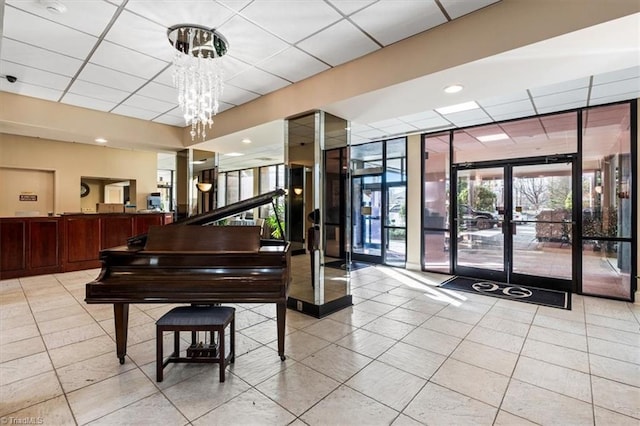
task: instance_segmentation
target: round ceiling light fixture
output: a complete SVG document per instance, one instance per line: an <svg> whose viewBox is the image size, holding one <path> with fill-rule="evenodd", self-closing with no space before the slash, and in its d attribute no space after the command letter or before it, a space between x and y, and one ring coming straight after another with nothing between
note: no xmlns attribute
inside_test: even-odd
<svg viewBox="0 0 640 426"><path fill-rule="evenodd" d="M444 92L450 94L457 93L463 90L464 86L463 86L459 84L454 84L447 86L444 88Z"/></svg>
<svg viewBox="0 0 640 426"><path fill-rule="evenodd" d="M61 14L65 13L67 9L65 5L60 2L56 0L40 0L40 4L49 12L53 14Z"/></svg>

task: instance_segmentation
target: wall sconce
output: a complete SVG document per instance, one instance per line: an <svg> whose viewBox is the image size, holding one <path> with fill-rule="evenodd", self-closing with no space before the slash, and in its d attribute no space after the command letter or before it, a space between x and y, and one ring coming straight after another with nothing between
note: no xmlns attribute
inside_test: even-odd
<svg viewBox="0 0 640 426"><path fill-rule="evenodd" d="M199 191L204 192L209 192L212 188L212 183L200 182L199 181L196 185Z"/></svg>
<svg viewBox="0 0 640 426"><path fill-rule="evenodd" d="M296 195L301 195L303 193L303 189L299 187L295 187L293 190Z"/></svg>

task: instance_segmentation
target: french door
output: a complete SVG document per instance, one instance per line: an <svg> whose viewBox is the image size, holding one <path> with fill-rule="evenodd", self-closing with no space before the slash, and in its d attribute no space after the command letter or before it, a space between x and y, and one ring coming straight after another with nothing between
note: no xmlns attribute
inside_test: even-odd
<svg viewBox="0 0 640 426"><path fill-rule="evenodd" d="M572 156L559 156L528 159L506 163L488 163L454 166L454 203L452 234L453 265L455 274L510 283L572 291L575 283L575 258L576 212L574 208L575 193L574 188L575 162Z"/></svg>

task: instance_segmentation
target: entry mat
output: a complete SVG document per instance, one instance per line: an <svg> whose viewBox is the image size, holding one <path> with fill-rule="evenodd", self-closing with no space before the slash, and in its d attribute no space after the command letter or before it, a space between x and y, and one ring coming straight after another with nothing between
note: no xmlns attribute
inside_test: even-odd
<svg viewBox="0 0 640 426"><path fill-rule="evenodd" d="M571 294L568 292L515 285L483 280L475 278L456 276L439 285L442 288L480 294L494 297L564 309L571 310Z"/></svg>
<svg viewBox="0 0 640 426"><path fill-rule="evenodd" d="M346 262L343 260L335 260L337 261L325 262L324 266L337 269L342 269L342 270L346 269ZM373 265L371 265L367 263L355 262L351 262L350 266L350 270L352 271L368 267Z"/></svg>

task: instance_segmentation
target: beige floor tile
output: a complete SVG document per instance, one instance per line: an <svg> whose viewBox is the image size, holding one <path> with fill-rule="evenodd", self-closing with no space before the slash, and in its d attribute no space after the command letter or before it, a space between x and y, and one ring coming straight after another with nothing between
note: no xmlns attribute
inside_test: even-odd
<svg viewBox="0 0 640 426"><path fill-rule="evenodd" d="M76 305L78 302L75 298L68 293L64 292L62 294L52 297L46 295L28 299L32 311L36 314L42 311Z"/></svg>
<svg viewBox="0 0 640 426"><path fill-rule="evenodd" d="M476 326L468 335L466 339L470 341L487 345L499 349L515 353L519 353L524 342L524 338L505 333L479 326Z"/></svg>
<svg viewBox="0 0 640 426"><path fill-rule="evenodd" d="M581 372L530 358L522 356L519 359L514 372L513 377L521 381L574 398L587 402L591 402L591 387L589 375Z"/></svg>
<svg viewBox="0 0 640 426"><path fill-rule="evenodd" d="M286 317L286 323L287 327L292 327L296 329L303 329L308 326L309 326L321 320L310 316L293 310L288 310ZM337 312L343 312L348 311L348 309L345 309Z"/></svg>
<svg viewBox="0 0 640 426"><path fill-rule="evenodd" d="M394 307L400 306L404 303L408 302L412 298L391 294L389 292L385 292L373 298L372 301L383 303Z"/></svg>
<svg viewBox="0 0 640 426"><path fill-rule="evenodd" d="M297 361L302 360L312 354L329 345L330 345L330 342L307 333L303 331L296 331L286 336L285 345L285 353L287 357ZM274 341L268 346L277 351L277 342Z"/></svg>
<svg viewBox="0 0 640 426"><path fill-rule="evenodd" d="M256 389L280 405L294 414L299 415L306 411L331 392L338 387L340 383L301 364L295 364L256 386Z"/></svg>
<svg viewBox="0 0 640 426"><path fill-rule="evenodd" d="M46 345L49 350L61 347L67 345L84 341L95 337L104 336L105 334L104 330L96 323L91 323L86 325L44 335L43 338Z"/></svg>
<svg viewBox="0 0 640 426"><path fill-rule="evenodd" d="M344 382L371 362L371 358L367 357L356 352L342 347L335 344L332 344L304 359L302 363L340 382Z"/></svg>
<svg viewBox="0 0 640 426"><path fill-rule="evenodd" d="M501 409L519 417L524 418L538 424L551 425L588 425L593 424L593 412L591 404L519 381L512 379L505 395Z"/></svg>
<svg viewBox="0 0 640 426"><path fill-rule="evenodd" d="M464 338L472 329L473 325L447 318L441 317L437 315L434 315L422 324L421 327L440 332L441 333L453 336L460 338Z"/></svg>
<svg viewBox="0 0 640 426"><path fill-rule="evenodd" d="M465 323L472 325L476 325L482 318L486 313L476 309L476 307L473 307L468 304L459 306L450 305L437 313L437 316Z"/></svg>
<svg viewBox="0 0 640 426"><path fill-rule="evenodd" d="M0 346L0 363L4 363L16 359L46 351L41 337L38 334L38 336L10 343L11 344L5 344L4 337L1 339L2 343Z"/></svg>
<svg viewBox="0 0 640 426"><path fill-rule="evenodd" d="M269 318L254 312L250 310L246 310L236 313L235 318L236 326L236 330L243 330L247 328L266 321L269 321Z"/></svg>
<svg viewBox="0 0 640 426"><path fill-rule="evenodd" d="M48 334L82 326L95 323L95 320L88 314L85 312L80 314L56 319L38 322L38 326L42 334Z"/></svg>
<svg viewBox="0 0 640 426"><path fill-rule="evenodd" d="M614 359L593 354L591 354L589 358L592 376L596 376L607 379L616 381L640 388L640 365Z"/></svg>
<svg viewBox="0 0 640 426"><path fill-rule="evenodd" d="M425 314L429 314L433 315L443 310L449 303L444 301L431 299L427 297L421 297L421 298L412 300L402 305L402 308L413 310Z"/></svg>
<svg viewBox="0 0 640 426"><path fill-rule="evenodd" d="M527 339L532 339L549 343L574 349L585 352L587 351L587 341L585 336L547 328L533 325L530 330Z"/></svg>
<svg viewBox="0 0 640 426"><path fill-rule="evenodd" d="M422 388L426 384L426 380L420 378L387 364L376 361L373 361L344 384L398 411L402 411L407 405Z"/></svg>
<svg viewBox="0 0 640 426"><path fill-rule="evenodd" d="M39 353L19 358L0 364L0 385L5 385L47 372L54 370L47 352L41 352Z"/></svg>
<svg viewBox="0 0 640 426"><path fill-rule="evenodd" d="M640 364L640 351L637 347L612 342L596 338L588 337L589 351L591 354L595 354L612 358L622 361Z"/></svg>
<svg viewBox="0 0 640 426"><path fill-rule="evenodd" d="M304 328L304 332L326 340L330 342L334 342L339 340L351 333L356 329L356 327L340 322L336 321L332 319L326 318L308 327Z"/></svg>
<svg viewBox="0 0 640 426"><path fill-rule="evenodd" d="M0 298L0 305L3 309L0 309L0 320L4 321L10 318L17 317L28 317L32 315L32 313L28 304L22 297L22 294L19 302L11 303L4 297Z"/></svg>
<svg viewBox="0 0 640 426"><path fill-rule="evenodd" d="M400 414L391 424L393 426L420 426L424 424L422 423L421 423L404 414Z"/></svg>
<svg viewBox="0 0 640 426"><path fill-rule="evenodd" d="M408 309L401 307L399 307L385 314L384 317L398 321L416 326L419 326L429 319L433 315L426 313L424 313Z"/></svg>
<svg viewBox="0 0 640 426"><path fill-rule="evenodd" d="M598 338L612 342L637 347L635 348L640 348L640 334L627 332L626 331L616 330L610 328L587 324L587 328L588 336L591 337Z"/></svg>
<svg viewBox="0 0 640 426"><path fill-rule="evenodd" d="M380 361L424 379L429 379L440 366L445 361L446 357L424 349L411 345L402 342L398 342L377 359Z"/></svg>
<svg viewBox="0 0 640 426"><path fill-rule="evenodd" d="M262 344L238 332L236 332L235 350L236 354L236 358L244 355L258 348L263 346ZM285 357L287 354L286 349L285 351ZM287 340L285 337L285 345Z"/></svg>
<svg viewBox="0 0 640 426"><path fill-rule="evenodd" d="M370 300L358 304L354 306L354 310L359 310L373 314L378 315L383 315L389 312L394 309L394 307L384 303L377 302Z"/></svg>
<svg viewBox="0 0 640 426"><path fill-rule="evenodd" d="M550 329L557 330L580 335L585 335L586 331L584 322L562 319L545 315L537 314L533 321L533 325Z"/></svg>
<svg viewBox="0 0 640 426"><path fill-rule="evenodd" d="M18 326L13 328L9 330L2 331L1 336L1 344L4 345L12 344L15 342L21 341L26 339L30 339L41 336L35 323L22 326Z"/></svg>
<svg viewBox="0 0 640 426"><path fill-rule="evenodd" d="M401 339L414 329L415 329L415 326L402 322L390 319L384 317L380 317L362 327L363 329L397 340Z"/></svg>
<svg viewBox="0 0 640 426"><path fill-rule="evenodd" d="M624 320L602 316L601 315L587 314L586 317L586 322L589 324L605 327L628 332L633 333L640 333L640 326L637 320Z"/></svg>
<svg viewBox="0 0 640 426"><path fill-rule="evenodd" d="M49 350L49 354L54 366L58 368L101 355L107 353L111 353L115 361L117 359L116 352L116 345L112 338L106 335L97 337Z"/></svg>
<svg viewBox="0 0 640 426"><path fill-rule="evenodd" d="M594 406L595 418L595 426L638 426L639 422L638 418L634 418L618 413L614 412L598 406Z"/></svg>
<svg viewBox="0 0 640 426"><path fill-rule="evenodd" d="M403 342L440 354L446 356L450 355L461 341L461 339L459 338L421 327L419 327L401 340Z"/></svg>
<svg viewBox="0 0 640 426"><path fill-rule="evenodd" d="M587 297L583 298L585 307L584 309L586 314L597 315L627 321L634 321L634 317L632 311L629 309L623 309L623 306L616 301L598 298ZM627 303L625 306L629 306Z"/></svg>
<svg viewBox="0 0 640 426"><path fill-rule="evenodd" d="M366 288L366 286L362 286L360 287L352 288L352 295L359 300L365 301L370 300L382 294L382 292L375 290Z"/></svg>
<svg viewBox="0 0 640 426"><path fill-rule="evenodd" d="M30 377L23 380L0 386L0 416L1 417L53 398L62 395L63 391L54 372L50 371L39 375Z"/></svg>
<svg viewBox="0 0 640 426"><path fill-rule="evenodd" d="M71 426L76 424L68 404L64 396L59 396L31 406L2 418L1 420L7 420L7 424L37 424L63 426Z"/></svg>
<svg viewBox="0 0 640 426"><path fill-rule="evenodd" d="M133 403L88 424L94 426L102 425L106 426L119 425L141 425L145 424L186 425L189 421L159 392Z"/></svg>
<svg viewBox="0 0 640 426"><path fill-rule="evenodd" d="M601 378L592 376L593 398L593 403L597 406L603 407L615 412L640 419L640 404L637 403L640 401L640 388Z"/></svg>
<svg viewBox="0 0 640 426"><path fill-rule="evenodd" d="M543 316L565 320L583 323L585 314L583 310L578 306L572 306L571 310L557 308L545 306L538 306L537 316Z"/></svg>
<svg viewBox="0 0 640 426"><path fill-rule="evenodd" d="M446 361L443 364L430 380L432 382L495 407L499 406L509 381L509 377L450 358Z"/></svg>
<svg viewBox="0 0 640 426"><path fill-rule="evenodd" d="M493 426L534 426L537 424L527 420L513 415L507 412L500 410L497 415Z"/></svg>
<svg viewBox="0 0 640 426"><path fill-rule="evenodd" d="M580 371L584 373L589 373L589 355L585 352L535 340L529 339L525 343L521 355L564 367Z"/></svg>
<svg viewBox="0 0 640 426"><path fill-rule="evenodd" d="M361 327L370 322L378 318L378 315L359 310L355 310L352 306L348 308L344 309L330 315L327 318L346 324L350 325L354 327Z"/></svg>
<svg viewBox="0 0 640 426"><path fill-rule="evenodd" d="M228 425L232 424L245 425L256 425L261 424L277 426L290 424L296 417L277 404L254 389L250 389L215 409L193 422L194 426L203 425Z"/></svg>
<svg viewBox="0 0 640 426"><path fill-rule="evenodd" d="M4 334L11 331L16 328L37 325L33 315L29 314L25 315L14 316L3 319L0 323L0 330L3 334L3 342L4 340Z"/></svg>
<svg viewBox="0 0 640 426"><path fill-rule="evenodd" d="M137 367L127 356L125 363L121 364L115 355L111 353L107 353L99 356L81 361L56 369L61 384L66 393L68 393L101 381L110 377L116 376Z"/></svg>
<svg viewBox="0 0 640 426"><path fill-rule="evenodd" d="M152 323L155 323L156 320L146 313L137 309L130 309L129 317L128 322L128 327L131 328L140 325ZM108 334L115 335L115 324L112 317L98 322L100 325Z"/></svg>
<svg viewBox="0 0 640 426"><path fill-rule="evenodd" d="M285 361L281 361L276 351L264 346L263 346L241 357L236 358L235 362L232 366L232 372L243 380L254 386L283 370L293 365L297 362L291 358Z"/></svg>
<svg viewBox="0 0 640 426"><path fill-rule="evenodd" d="M69 404L79 424L83 424L95 420L155 393L157 389L153 384L138 368L80 389L67 394Z"/></svg>
<svg viewBox="0 0 640 426"><path fill-rule="evenodd" d="M464 340L451 355L452 358L510 377L512 374L518 358L517 354L467 340Z"/></svg>
<svg viewBox="0 0 640 426"><path fill-rule="evenodd" d="M397 417L398 412L356 391L345 386L341 386L325 398L310 410L300 417L305 423L311 426L322 425L343 425L347 424L362 425L388 425Z"/></svg>
<svg viewBox="0 0 640 426"><path fill-rule="evenodd" d="M494 316L486 316L477 324L483 327L510 334L518 336L523 337L527 336L530 328L530 324L522 323L508 319L501 318Z"/></svg>
<svg viewBox="0 0 640 426"><path fill-rule="evenodd" d="M205 366L193 364L188 364L175 367L182 367L185 371L168 373L165 381L170 381L180 376L181 381L168 387L163 390L164 395L191 421L222 405L251 388L248 384L233 374L227 374L224 383L219 382L218 369L211 366ZM193 374L188 371L197 371L201 373ZM164 381L158 385L165 385Z"/></svg>
<svg viewBox="0 0 640 426"><path fill-rule="evenodd" d="M76 315L87 314L85 307L88 305L74 304L76 305L66 306L64 307L41 311L34 314L36 321L41 322L45 322Z"/></svg>
<svg viewBox="0 0 640 426"><path fill-rule="evenodd" d="M535 311L531 312L526 311L522 311L503 307L496 304L491 309L485 316L484 318L496 318L505 319L509 321L513 321L524 324L531 324L535 315Z"/></svg>
<svg viewBox="0 0 640 426"><path fill-rule="evenodd" d="M157 377L156 366L156 362L151 362L140 367L144 374L152 380L159 389L165 389L182 382L195 376L206 374L207 376L212 375L212 382L219 380L219 370L217 364L199 363L171 363L164 368L163 373L163 382L156 382ZM227 367L226 376L230 376L230 367Z"/></svg>
<svg viewBox="0 0 640 426"><path fill-rule="evenodd" d="M376 358L396 343L397 340L367 331L363 329L357 329L357 330L341 339L336 342L339 345L356 352L371 358Z"/></svg>
<svg viewBox="0 0 640 426"><path fill-rule="evenodd" d="M496 408L430 382L424 388L409 405L404 411L405 414L416 420L429 425L467 425L471 426L484 425L491 425L495 417L497 410Z"/></svg>
<svg viewBox="0 0 640 426"><path fill-rule="evenodd" d="M267 344L271 342L277 341L277 325L276 321L272 320L268 320L263 322L262 322L243 329L242 329L241 333L246 336L263 344Z"/></svg>

